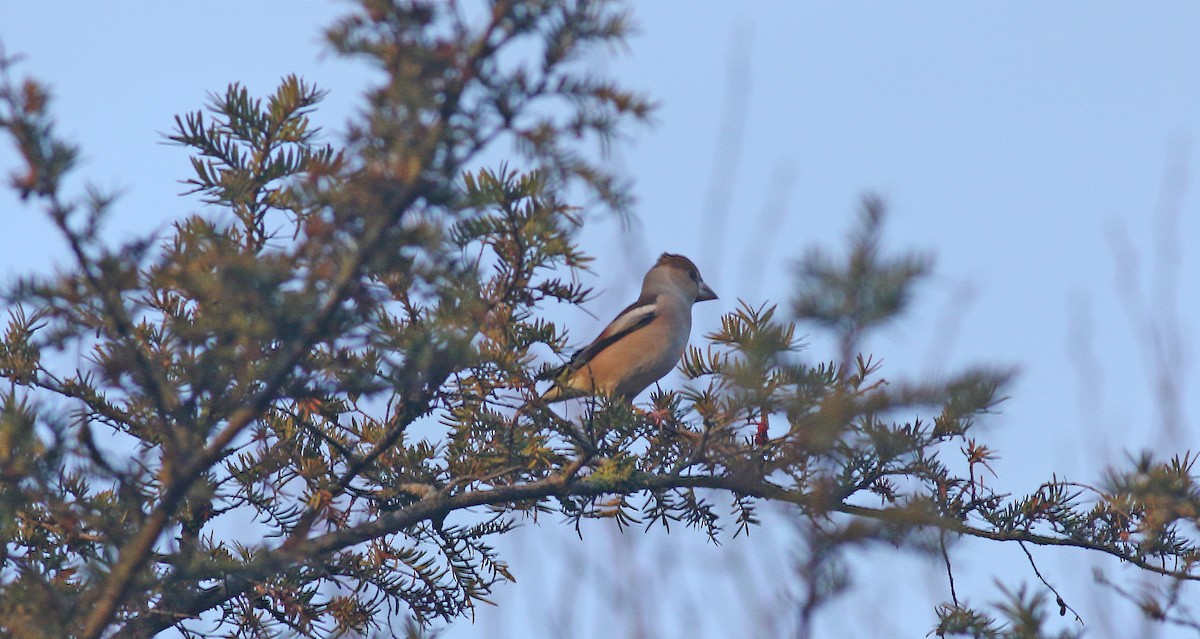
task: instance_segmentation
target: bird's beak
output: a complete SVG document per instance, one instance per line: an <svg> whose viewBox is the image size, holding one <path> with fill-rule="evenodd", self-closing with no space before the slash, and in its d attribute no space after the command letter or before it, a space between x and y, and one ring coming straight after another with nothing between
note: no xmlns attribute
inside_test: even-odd
<svg viewBox="0 0 1200 639"><path fill-rule="evenodd" d="M699 290L696 302L705 301L718 299L718 297L712 289L705 283L702 280L699 284Z"/></svg>

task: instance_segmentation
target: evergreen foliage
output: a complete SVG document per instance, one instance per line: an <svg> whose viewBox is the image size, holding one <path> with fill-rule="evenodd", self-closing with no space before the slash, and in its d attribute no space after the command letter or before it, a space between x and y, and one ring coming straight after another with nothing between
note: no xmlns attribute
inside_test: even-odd
<svg viewBox="0 0 1200 639"><path fill-rule="evenodd" d="M538 354L566 353L574 342L543 314L549 305L585 303L588 256L575 240L586 217L571 201L627 215L628 195L597 158L627 125L650 115L648 99L584 72L583 54L621 45L628 19L612 2L585 0L493 0L474 13L448 2L366 0L327 33L333 48L383 72L342 141L328 142L308 119L323 93L295 76L261 99L235 83L198 112L179 117L170 139L193 154L189 190L210 205L209 213L181 218L165 231L115 246L101 231L115 198L95 190L70 196L63 185L79 151L56 135L46 90L34 80L16 81L10 57L0 60L0 123L24 158L9 180L19 196L48 214L71 249L73 266L9 283L3 296L8 315L0 355L0 631L12 637L150 637L171 627L189 636L323 636L376 633L402 615L424 624L466 616L515 572L490 544L521 520L609 518L616 524L696 528L712 538L750 531L764 499L790 503L804 523L808 546L797 610L805 618L844 587L839 558L865 544L883 542L940 552L951 568L948 540L964 536L1028 545L1068 546L1103 553L1182 582L1196 579L1195 524L1200 503L1190 457L1136 460L1095 487L1052 478L1026 497L998 494L981 480L995 454L972 430L1002 399L1009 372L980 367L935 382L892 379L863 339L901 314L932 263L923 256L885 257L881 250L883 204L867 197L844 258L813 252L801 262L789 321L776 306L742 303L680 363L692 383L686 390L654 393L650 412L597 398L581 419L566 420L537 399ZM938 636L1044 637L1049 585L1043 581L987 611L970 607L955 594L938 608ZM831 334L839 350L829 361L813 361L794 322ZM1180 602L1170 593L1145 605L1152 617L1172 619ZM483 157L509 157L507 165L487 166Z"/></svg>

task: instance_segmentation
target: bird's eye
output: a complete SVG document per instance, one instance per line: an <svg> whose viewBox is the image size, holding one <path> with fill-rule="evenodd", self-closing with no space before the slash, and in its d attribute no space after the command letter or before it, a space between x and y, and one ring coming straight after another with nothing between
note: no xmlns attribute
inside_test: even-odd
<svg viewBox="0 0 1200 639"><path fill-rule="evenodd" d="M694 282L699 283L699 276L697 272L696 271L692 271L688 273L690 274L689 275Z"/></svg>

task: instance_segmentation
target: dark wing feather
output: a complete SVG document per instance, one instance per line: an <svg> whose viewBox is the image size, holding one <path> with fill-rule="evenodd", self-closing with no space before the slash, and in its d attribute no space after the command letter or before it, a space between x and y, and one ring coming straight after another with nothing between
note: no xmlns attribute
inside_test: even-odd
<svg viewBox="0 0 1200 639"><path fill-rule="evenodd" d="M657 315L656 296L648 295L640 298L621 312L592 343L576 352L565 365L553 371L544 378L557 377L568 371L575 371L585 366L601 352L608 347L631 333L651 323Z"/></svg>

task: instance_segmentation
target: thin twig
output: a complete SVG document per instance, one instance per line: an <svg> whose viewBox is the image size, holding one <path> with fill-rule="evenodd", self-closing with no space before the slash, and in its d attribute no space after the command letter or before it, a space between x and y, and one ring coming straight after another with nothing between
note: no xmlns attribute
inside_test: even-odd
<svg viewBox="0 0 1200 639"><path fill-rule="evenodd" d="M1056 597L1056 602L1060 608L1060 615L1065 615L1066 610L1070 610L1080 624L1084 623L1082 619L1075 609L1068 605L1058 591L1052 586L1048 582L1040 572L1033 557L1023 541L1018 543L1025 554L1035 574L1039 579Z"/></svg>
<svg viewBox="0 0 1200 639"><path fill-rule="evenodd" d="M946 569L952 600L955 607L960 607L959 601L957 596L951 561L948 552L946 542L946 532L943 528L939 535L939 542L941 553Z"/></svg>

